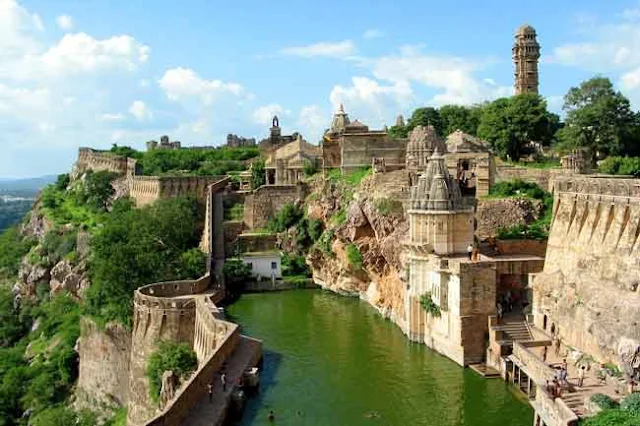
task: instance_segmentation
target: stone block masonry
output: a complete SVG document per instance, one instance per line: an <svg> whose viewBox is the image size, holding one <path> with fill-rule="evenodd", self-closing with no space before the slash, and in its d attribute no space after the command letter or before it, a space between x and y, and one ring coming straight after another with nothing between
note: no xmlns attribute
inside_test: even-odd
<svg viewBox="0 0 640 426"><path fill-rule="evenodd" d="M306 186L302 184L296 185L270 185L262 186L246 196L244 206L244 223L249 229L265 228L269 218L281 210L284 205L288 203L294 203L299 200L304 200L306 193Z"/></svg>

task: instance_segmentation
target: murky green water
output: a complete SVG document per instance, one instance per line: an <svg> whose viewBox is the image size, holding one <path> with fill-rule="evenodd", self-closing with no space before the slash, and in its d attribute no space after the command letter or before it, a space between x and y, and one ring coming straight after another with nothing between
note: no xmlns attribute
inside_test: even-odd
<svg viewBox="0 0 640 426"><path fill-rule="evenodd" d="M350 426L366 425L393 426L427 425L432 426L530 426L533 418L531 407L500 379L487 380L418 344L409 343L398 327L382 318L363 302L318 291L296 291L265 294L246 295L227 309L229 317L243 326L243 333L263 339L265 352L260 395L248 402L240 426L267 425L268 410L274 410L277 425Z"/></svg>

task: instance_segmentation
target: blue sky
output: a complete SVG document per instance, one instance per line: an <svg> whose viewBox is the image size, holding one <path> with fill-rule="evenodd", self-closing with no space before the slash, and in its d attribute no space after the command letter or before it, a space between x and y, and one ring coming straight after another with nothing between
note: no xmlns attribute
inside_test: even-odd
<svg viewBox="0 0 640 426"><path fill-rule="evenodd" d="M349 114L374 128L393 124L398 113L408 116L416 106L479 102L512 94L513 70L510 57L514 30L524 22L535 26L542 47L541 90L551 109L560 112L562 97L570 87L598 73L607 76L640 108L640 2L608 0L522 2L522 8L512 8L513 1L351 1L295 2L219 1L65 0L0 0L0 177L23 177L64 172L71 167L79 146L107 148L113 143L143 148L145 141L167 134L187 145L223 143L227 132L260 139L267 134L271 116L276 113L285 132L299 131L310 141L315 143L330 122L332 112L341 101Z"/></svg>

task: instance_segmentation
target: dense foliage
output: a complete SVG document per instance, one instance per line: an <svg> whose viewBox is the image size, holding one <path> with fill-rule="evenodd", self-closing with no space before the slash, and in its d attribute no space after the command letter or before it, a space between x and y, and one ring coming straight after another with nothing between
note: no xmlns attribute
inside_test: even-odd
<svg viewBox="0 0 640 426"><path fill-rule="evenodd" d="M640 394L635 393L625 397L621 402L619 406L610 398L601 394L595 394L590 399L605 410L594 416L581 421L580 426L636 426L640 424Z"/></svg>
<svg viewBox="0 0 640 426"><path fill-rule="evenodd" d="M597 170L601 173L616 175L630 175L637 178L640 177L640 157L615 157L611 156L600 162Z"/></svg>
<svg viewBox="0 0 640 426"><path fill-rule="evenodd" d="M266 184L266 177L265 164L264 160L260 159L252 163L250 185L251 189L256 189Z"/></svg>
<svg viewBox="0 0 640 426"><path fill-rule="evenodd" d="M189 344L183 342L163 341L158 344L158 349L152 353L147 362L146 374L149 384L149 392L150 396L154 401L158 400L160 394L162 383L162 376L165 371L172 371L178 380L183 380L189 377L190 374L197 369L198 364L196 355Z"/></svg>
<svg viewBox="0 0 640 426"><path fill-rule="evenodd" d="M284 253L281 258L282 272L283 276L298 276L311 277L311 271L309 267L306 263L305 257L300 255Z"/></svg>
<svg viewBox="0 0 640 426"><path fill-rule="evenodd" d="M559 134L561 141L560 148L567 150L575 148L586 148L595 162L599 155L639 155L640 146L638 146L640 123L638 114L631 111L629 100L620 92L614 90L613 85L608 78L600 77L595 77L582 83L577 87L572 87L565 96L563 109L566 113L566 124Z"/></svg>
<svg viewBox="0 0 640 426"><path fill-rule="evenodd" d="M503 239L531 239L540 240L548 238L548 234L551 222L553 203L553 198L551 194L544 190L534 183L517 179L512 181L499 182L490 188L490 197L502 198L515 197L521 197L535 199L543 202L543 208L540 218L531 224L525 225L519 225L508 228L501 228L498 233L498 238Z"/></svg>
<svg viewBox="0 0 640 426"><path fill-rule="evenodd" d="M213 149L158 149L144 152L140 152L128 147L121 147L114 145L110 151L118 154L137 159L137 164L142 174L151 176L184 174L197 175L224 175L231 171L240 171L246 169L246 161L259 156L259 147L220 147Z"/></svg>
<svg viewBox="0 0 640 426"><path fill-rule="evenodd" d="M618 403L608 396L600 393L596 393L591 396L590 400L602 409L609 409L618 407Z"/></svg>
<svg viewBox="0 0 640 426"><path fill-rule="evenodd" d="M155 282L179 279L196 278L205 272L205 255L194 249L199 244L201 220L197 203L188 199L171 199L158 201L151 205L138 209L124 209L111 212L100 229L96 232L92 241L92 256L90 267L92 284L86 295L86 312L101 322L116 320L131 326L132 300L134 290L139 286Z"/></svg>
<svg viewBox="0 0 640 426"><path fill-rule="evenodd" d="M4 279L14 278L17 276L21 259L36 245L36 241L32 239L23 239L16 227L12 227L0 233L0 282Z"/></svg>

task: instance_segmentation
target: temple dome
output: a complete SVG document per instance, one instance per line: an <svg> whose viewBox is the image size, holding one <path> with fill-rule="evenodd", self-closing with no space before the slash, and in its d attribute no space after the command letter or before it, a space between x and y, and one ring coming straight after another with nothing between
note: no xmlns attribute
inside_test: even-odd
<svg viewBox="0 0 640 426"><path fill-rule="evenodd" d="M516 32L516 35L536 35L536 33L535 29L531 26L527 24L524 24L519 27Z"/></svg>
<svg viewBox="0 0 640 426"><path fill-rule="evenodd" d="M430 125L426 126L417 126L409 133L409 142L407 146L407 156L406 165L407 169L423 169L427 164L429 157L437 150L440 152L446 152L446 146L443 140L437 134L433 126Z"/></svg>
<svg viewBox="0 0 640 426"><path fill-rule="evenodd" d="M448 210L457 210L464 207L460 190L456 181L450 176L446 166L445 157L439 153L438 147L436 148L432 156L429 158L425 173L419 177L418 184L411 189L411 208L417 210L435 210L439 211Z"/></svg>

